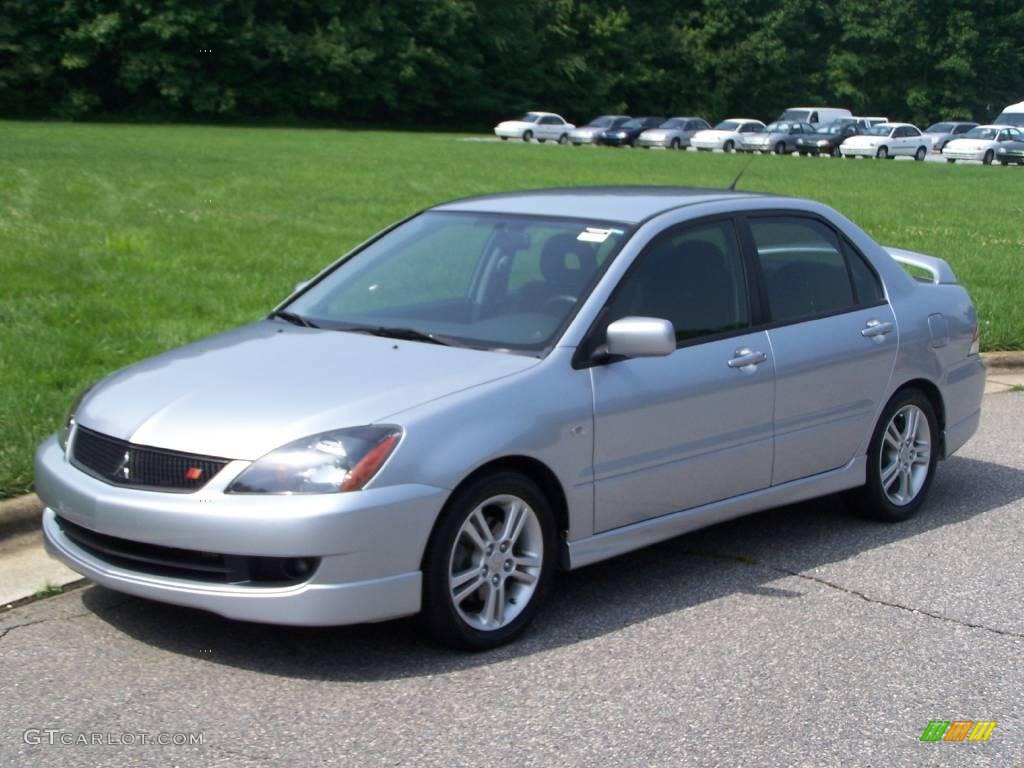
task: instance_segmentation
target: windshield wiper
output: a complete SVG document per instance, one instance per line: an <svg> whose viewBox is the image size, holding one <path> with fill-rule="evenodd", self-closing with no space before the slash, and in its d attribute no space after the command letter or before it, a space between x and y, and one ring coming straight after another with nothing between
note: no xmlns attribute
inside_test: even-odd
<svg viewBox="0 0 1024 768"><path fill-rule="evenodd" d="M278 310L271 313L269 317L274 318L279 318L298 326L313 328L320 328L315 323L295 313L284 310Z"/></svg>
<svg viewBox="0 0 1024 768"><path fill-rule="evenodd" d="M450 337L422 331L408 327L365 326L367 327L356 326L356 327L341 328L340 330L396 339L422 342L455 347L465 347L470 346Z"/></svg>

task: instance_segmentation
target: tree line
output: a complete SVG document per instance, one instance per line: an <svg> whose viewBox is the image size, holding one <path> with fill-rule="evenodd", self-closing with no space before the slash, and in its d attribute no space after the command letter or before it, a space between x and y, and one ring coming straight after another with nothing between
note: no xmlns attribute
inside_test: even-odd
<svg viewBox="0 0 1024 768"><path fill-rule="evenodd" d="M223 120L254 119L482 128L527 109L548 109L580 122L600 113L699 114L713 120L728 116L773 117L786 107L808 104L846 106L856 114L884 115L921 124L952 118L990 119L1007 104L1024 98L1024 5L1017 0L642 0L387 0L0 0L0 113L10 117L54 117L66 119Z"/></svg>

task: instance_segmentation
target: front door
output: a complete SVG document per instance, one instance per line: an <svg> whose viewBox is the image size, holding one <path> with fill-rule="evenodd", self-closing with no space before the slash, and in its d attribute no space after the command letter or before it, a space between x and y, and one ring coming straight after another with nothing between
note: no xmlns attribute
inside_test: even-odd
<svg viewBox="0 0 1024 768"><path fill-rule="evenodd" d="M630 315L668 319L675 325L678 348L668 357L621 360L591 368L595 416L595 530L603 531L767 487L770 483L772 460L773 361L766 331L752 331L746 276L733 221L727 219L672 228L651 242L623 278L599 319L597 334L602 341L608 323Z"/></svg>

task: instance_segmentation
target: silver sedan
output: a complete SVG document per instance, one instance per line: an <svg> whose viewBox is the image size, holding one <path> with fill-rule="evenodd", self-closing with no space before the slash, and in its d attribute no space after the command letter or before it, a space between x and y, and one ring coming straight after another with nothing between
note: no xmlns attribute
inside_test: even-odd
<svg viewBox="0 0 1024 768"><path fill-rule="evenodd" d="M35 484L46 504L43 528L48 550L81 573L111 589L252 621L309 626L378 621L418 613L435 639L459 647L488 648L511 640L534 618L554 575L740 515L827 494L848 491L866 516L885 521L905 520L922 508L938 462L959 449L978 426L984 378L974 306L948 266L940 259L879 246L850 220L816 202L728 191L621 187L542 191L488 196L439 205L387 229L319 273L263 319L114 372L77 398L61 431L37 450ZM930 277L913 279L902 265L914 265Z"/></svg>

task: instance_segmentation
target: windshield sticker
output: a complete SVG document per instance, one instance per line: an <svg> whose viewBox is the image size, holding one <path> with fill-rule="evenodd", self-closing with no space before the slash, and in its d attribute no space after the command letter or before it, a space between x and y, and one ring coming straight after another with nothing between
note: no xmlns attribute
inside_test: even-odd
<svg viewBox="0 0 1024 768"><path fill-rule="evenodd" d="M622 234L622 230L610 229L601 229L592 227L588 227L577 236L577 240L585 242L604 243L611 233Z"/></svg>

